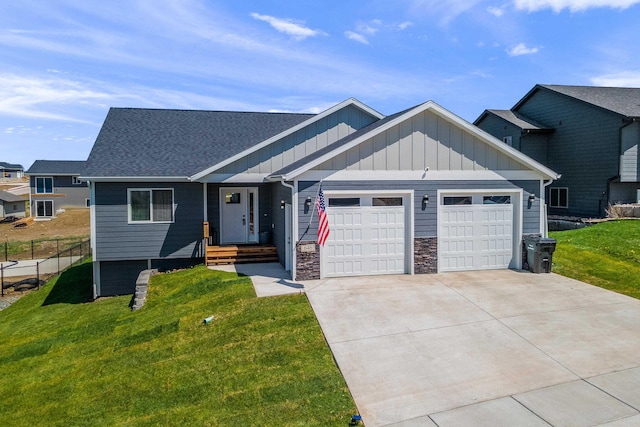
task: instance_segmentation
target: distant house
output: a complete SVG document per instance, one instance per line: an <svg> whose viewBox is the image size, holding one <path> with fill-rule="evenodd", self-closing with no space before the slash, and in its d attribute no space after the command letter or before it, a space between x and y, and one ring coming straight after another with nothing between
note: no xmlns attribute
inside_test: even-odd
<svg viewBox="0 0 640 427"><path fill-rule="evenodd" d="M22 218L26 216L26 199L8 192L0 190L0 218L11 216Z"/></svg>
<svg viewBox="0 0 640 427"><path fill-rule="evenodd" d="M24 169L22 165L18 164L12 164L4 162L0 162L0 179L4 178L5 179L21 179L24 175Z"/></svg>
<svg viewBox="0 0 640 427"><path fill-rule="evenodd" d="M31 216L42 219L55 217L57 210L69 208L89 208L89 190L86 182L81 180L80 176L84 170L86 161L64 161L36 160L26 173L30 180L30 196Z"/></svg>
<svg viewBox="0 0 640 427"><path fill-rule="evenodd" d="M88 159L83 178L90 182L95 296L133 293L138 273L147 268L163 269L192 264L244 249L253 254L273 246L274 258L298 280L328 277L395 274L411 274L484 269L522 268L522 237L526 234L544 232L542 186L556 178L556 173L431 101L386 117L356 99L349 99L319 114L262 113L111 108ZM324 245L318 245L318 217L316 203L321 186L330 232ZM230 255L229 262L237 261L236 255Z"/></svg>
<svg viewBox="0 0 640 427"><path fill-rule="evenodd" d="M592 217L604 216L608 204L640 202L640 158L638 154L640 142L640 88L620 88L552 85L535 85L511 110L485 110L477 119L474 124L511 146L561 174L561 178L545 186L549 214Z"/></svg>

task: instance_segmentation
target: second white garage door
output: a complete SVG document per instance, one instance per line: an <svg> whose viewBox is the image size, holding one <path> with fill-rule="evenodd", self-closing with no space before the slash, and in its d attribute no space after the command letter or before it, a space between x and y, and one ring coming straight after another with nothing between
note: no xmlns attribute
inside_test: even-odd
<svg viewBox="0 0 640 427"><path fill-rule="evenodd" d="M513 261L514 247L513 207L510 196L490 196L464 196L442 197L439 212L439 235L438 239L439 253L439 271L454 271L509 268Z"/></svg>
<svg viewBox="0 0 640 427"><path fill-rule="evenodd" d="M396 274L405 273L405 213L404 206L359 206L357 207L329 207L327 211L330 228L330 235L323 250L322 277L328 277L369 275Z"/></svg>

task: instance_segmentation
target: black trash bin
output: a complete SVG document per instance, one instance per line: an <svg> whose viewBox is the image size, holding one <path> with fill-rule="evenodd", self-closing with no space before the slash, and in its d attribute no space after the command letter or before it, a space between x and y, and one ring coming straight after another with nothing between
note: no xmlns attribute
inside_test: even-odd
<svg viewBox="0 0 640 427"><path fill-rule="evenodd" d="M552 256L556 246L556 240L551 238L545 238L535 235L533 236L525 236L524 241L527 252L527 262L529 266L529 270L535 273L550 273L552 265Z"/></svg>

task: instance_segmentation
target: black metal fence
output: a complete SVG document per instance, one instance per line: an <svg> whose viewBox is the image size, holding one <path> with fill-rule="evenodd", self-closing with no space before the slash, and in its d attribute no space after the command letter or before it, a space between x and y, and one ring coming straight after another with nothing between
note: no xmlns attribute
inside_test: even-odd
<svg viewBox="0 0 640 427"><path fill-rule="evenodd" d="M73 246L63 250L53 255L41 260L24 260L14 265L12 261L5 262L5 268L0 269L0 280L3 297L5 288L13 287L16 290L22 290L21 287L26 288L38 288L50 278L61 273L66 269L82 261L91 255L91 247L90 240L88 239Z"/></svg>
<svg viewBox="0 0 640 427"><path fill-rule="evenodd" d="M5 241L0 248L0 259L5 261L14 260L42 259L54 256L60 252L82 243L85 238L78 237L74 238L67 238L45 239L34 240L18 243L12 243Z"/></svg>

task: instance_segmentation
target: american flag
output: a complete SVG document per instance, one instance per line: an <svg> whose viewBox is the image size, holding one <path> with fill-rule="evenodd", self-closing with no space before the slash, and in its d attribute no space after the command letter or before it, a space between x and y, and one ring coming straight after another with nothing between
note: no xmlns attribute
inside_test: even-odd
<svg viewBox="0 0 640 427"><path fill-rule="evenodd" d="M326 241L328 237L330 232L328 220L326 212L326 208L324 196L320 183L320 185L317 198L316 203L318 210L319 225L318 226L318 244L323 246Z"/></svg>

